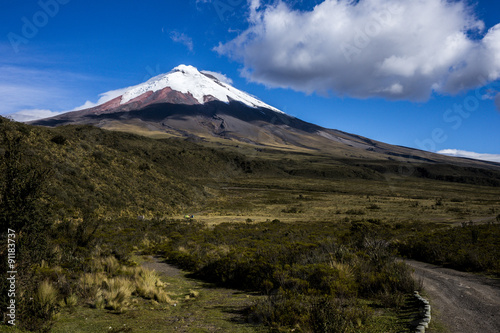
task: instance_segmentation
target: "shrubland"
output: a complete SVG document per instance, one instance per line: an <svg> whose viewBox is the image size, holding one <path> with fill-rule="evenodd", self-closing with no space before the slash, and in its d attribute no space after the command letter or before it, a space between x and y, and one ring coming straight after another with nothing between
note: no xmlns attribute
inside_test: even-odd
<svg viewBox="0 0 500 333"><path fill-rule="evenodd" d="M500 276L500 223L476 224L472 222L463 222L460 227L449 228L442 230L438 230L426 231L414 234L397 245L401 254L410 258L470 272L477 272Z"/></svg>
<svg viewBox="0 0 500 333"><path fill-rule="evenodd" d="M276 220L271 222L239 224L223 224L210 228L195 224L174 224L167 235L168 241L158 244L153 251L164 253L168 260L192 272L197 277L227 287L259 292L268 296L253 306L251 315L274 329L296 328L301 331L354 332L365 331L373 319L374 307L397 309L404 306L405 295L418 288L404 263L396 261L389 242L376 233L363 234L352 224L340 225L328 223L302 223L286 224Z"/></svg>
<svg viewBox="0 0 500 333"><path fill-rule="evenodd" d="M466 270L498 274L498 217L500 204L496 182L500 177L494 171L430 165L409 177L387 176L398 167L393 161L332 160L328 157L287 152L241 149L176 139L153 139L125 133L107 131L87 126L67 126L53 129L33 127L0 118L0 220L3 243L9 228L16 231L19 299L18 318L22 328L34 331L50 331L60 316L88 310L122 316L129 311L150 306L163 312L171 303L172 295L158 274L141 268L132 258L138 255L162 255L168 262L191 272L193 277L226 288L234 288L260 296L244 313L245 320L276 331L333 332L401 331L408 328L411 322L400 318L409 294L420 287L412 280L409 269L395 258L400 255ZM7 303L6 280L1 280L0 306L3 312ZM3 277L8 268L3 259L0 268ZM180 220L187 213L194 213L194 219ZM453 169L453 177L442 176ZM6 250L3 244L0 252L4 258ZM198 299L194 290L191 299Z"/></svg>

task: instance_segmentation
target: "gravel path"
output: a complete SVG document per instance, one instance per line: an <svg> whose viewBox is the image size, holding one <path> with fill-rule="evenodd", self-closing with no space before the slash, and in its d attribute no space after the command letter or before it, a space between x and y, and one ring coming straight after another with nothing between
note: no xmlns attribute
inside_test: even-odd
<svg viewBox="0 0 500 333"><path fill-rule="evenodd" d="M165 276L170 277L177 277L181 275L181 270L171 265L170 265L163 261L163 259L159 256L149 256L146 261L142 263L143 267L150 270L154 270L159 273Z"/></svg>
<svg viewBox="0 0 500 333"><path fill-rule="evenodd" d="M405 260L407 264L414 268L415 277L422 280L424 289L428 295L433 309L432 315L437 316L442 324L448 328L451 333L500 333L500 280L491 279L484 277L411 260Z"/></svg>

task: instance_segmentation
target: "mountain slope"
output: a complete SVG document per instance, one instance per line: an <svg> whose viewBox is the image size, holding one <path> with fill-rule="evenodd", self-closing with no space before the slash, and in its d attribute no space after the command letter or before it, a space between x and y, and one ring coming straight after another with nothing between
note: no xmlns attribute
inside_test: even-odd
<svg viewBox="0 0 500 333"><path fill-rule="evenodd" d="M324 155L340 159L380 160L415 164L430 163L447 164L490 169L500 169L500 164L496 163L444 156L414 149L386 144L356 135L311 124L289 115L235 88L211 74L201 72L191 66L182 65L174 68L171 72L157 76L141 84L116 91L120 95L105 103L85 110L70 112L54 117L31 122L36 125L53 126L72 124L88 124L107 129L135 132L143 134L194 138L201 141L238 142L252 145L259 149L272 149Z"/></svg>

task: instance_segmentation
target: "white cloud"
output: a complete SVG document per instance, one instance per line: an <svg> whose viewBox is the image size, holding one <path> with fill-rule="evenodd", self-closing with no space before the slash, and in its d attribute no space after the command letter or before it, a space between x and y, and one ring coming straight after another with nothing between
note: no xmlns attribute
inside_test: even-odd
<svg viewBox="0 0 500 333"><path fill-rule="evenodd" d="M54 100L61 101L66 101L64 90L61 86L53 83L57 73L13 66L0 65L0 114L7 114L21 110L32 108L35 109L43 109L51 103L54 105Z"/></svg>
<svg viewBox="0 0 500 333"><path fill-rule="evenodd" d="M74 108L75 102L82 98L78 94L79 90L75 89L82 82L95 81L96 78L76 73L57 71L59 70L43 70L19 66L5 65L0 65L0 115L24 122L54 116L65 112L79 110L92 107L106 102L122 94L123 89L114 90L99 95L99 100L95 103L87 101L84 105Z"/></svg>
<svg viewBox="0 0 500 333"><path fill-rule="evenodd" d="M234 84L233 83L232 79L223 74L218 72L214 72L205 70L202 70L201 73L203 73L211 75L221 82L226 83L230 85Z"/></svg>
<svg viewBox="0 0 500 333"><path fill-rule="evenodd" d="M16 121L21 122L26 122L56 116L65 112L56 112L48 110L35 109L31 109L29 110L22 110L18 112L11 114L8 115L8 117Z"/></svg>
<svg viewBox="0 0 500 333"><path fill-rule="evenodd" d="M13 113L7 114L6 116L17 121L22 122L26 122L56 116L68 112L82 110L100 105L109 101L121 95L125 92L127 88L122 89L113 90L105 93L99 94L99 98L100 97L96 103L90 101L86 101L83 105L66 111L54 111L43 109L26 109Z"/></svg>
<svg viewBox="0 0 500 333"><path fill-rule="evenodd" d="M105 103L113 99L122 95L128 88L120 88L122 89L118 89L99 94L99 98L97 102L95 103L87 100L83 105L75 108L70 111L76 111L94 107Z"/></svg>
<svg viewBox="0 0 500 333"><path fill-rule="evenodd" d="M170 36L171 40L177 43L179 43L185 45L188 49L188 50L192 52L194 47L193 41L192 38L183 33L181 33L177 31L171 31Z"/></svg>
<svg viewBox="0 0 500 333"><path fill-rule="evenodd" d="M272 87L290 88L308 93L333 94L360 98L381 97L389 99L418 101L427 100L433 92L452 95L500 79L500 24L485 32L484 23L476 18L472 8L464 1L430 0L325 0L309 11L293 9L283 1L278 1L271 5L263 6L259 0L248 0L250 8L248 19L249 27L230 42L220 44L215 49L218 53L244 63L242 74L251 80ZM472 34L481 38L471 38Z"/></svg>
<svg viewBox="0 0 500 333"><path fill-rule="evenodd" d="M489 161L496 162L500 163L500 154L490 154L478 153L460 150L454 149L445 149L437 152L437 153L450 156L461 157L469 158L473 159Z"/></svg>
<svg viewBox="0 0 500 333"><path fill-rule="evenodd" d="M0 115L11 116L15 113L24 113L30 110L38 111L52 109L58 112L72 109L77 101L81 99L81 90L77 88L82 87L82 82L96 81L97 78L81 74L50 69L36 69L22 66L4 65L0 65Z"/></svg>

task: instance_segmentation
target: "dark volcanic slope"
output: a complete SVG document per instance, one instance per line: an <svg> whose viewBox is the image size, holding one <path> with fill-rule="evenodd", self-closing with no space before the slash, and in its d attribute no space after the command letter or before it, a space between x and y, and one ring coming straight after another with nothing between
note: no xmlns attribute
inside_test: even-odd
<svg viewBox="0 0 500 333"><path fill-rule="evenodd" d="M277 149L304 149L338 158L369 160L386 160L398 162L410 162L420 164L448 164L468 167L500 170L500 164L496 163L449 157L404 147L390 145L340 131L324 128L281 113L264 108L253 108L237 102L224 103L217 100L198 105L187 97L180 96L177 92L169 92L171 99L182 99L183 103L146 103L152 94L145 94L141 101L133 101L125 105L117 105L118 101L113 100L96 108L68 113L51 118L36 121L31 124L54 127L69 124L88 124L103 128L110 128L128 130L132 128L140 128L150 131L161 132L182 137L200 137L207 140L219 138L234 140Z"/></svg>

